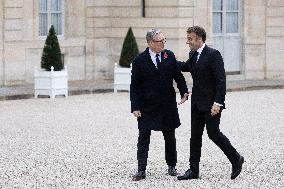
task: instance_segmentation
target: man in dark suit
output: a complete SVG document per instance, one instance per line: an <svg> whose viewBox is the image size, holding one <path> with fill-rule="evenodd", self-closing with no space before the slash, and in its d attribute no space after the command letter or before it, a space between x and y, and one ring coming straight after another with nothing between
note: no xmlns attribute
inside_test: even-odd
<svg viewBox="0 0 284 189"><path fill-rule="evenodd" d="M138 55L132 63L132 72L130 89L131 111L138 121L138 126L139 132L137 148L138 171L132 178L135 182L146 178L146 173L145 172L147 164L148 153L150 141L151 130L162 131L165 142L165 157L168 168L168 174L175 177L177 173L175 168L177 160L175 129L180 126L180 122L176 100L176 93L172 83L174 79L181 94L181 102L187 101L188 91L185 80L178 68L175 56L171 51L164 49L164 45L166 40L161 30L153 29L145 34L148 45L145 51Z"/></svg>
<svg viewBox="0 0 284 189"><path fill-rule="evenodd" d="M193 84L191 100L191 127L190 150L190 169L186 171L184 175L178 176L178 180L198 179L199 175L199 165L201 153L202 141L202 136L205 124L209 138L222 150L232 164L232 168L231 179L235 179L241 172L244 159L231 144L228 138L220 132L219 125L222 111L225 107L226 81L223 59L219 51L209 47L205 43L206 37L206 33L204 29L198 26L194 26L187 29L187 43L191 50L189 58L186 63L178 62L179 67L183 71L191 73L193 80Z"/></svg>

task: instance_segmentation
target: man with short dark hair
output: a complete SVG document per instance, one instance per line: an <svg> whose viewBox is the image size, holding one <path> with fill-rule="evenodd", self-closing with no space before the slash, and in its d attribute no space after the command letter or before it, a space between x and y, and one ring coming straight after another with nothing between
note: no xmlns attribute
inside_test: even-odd
<svg viewBox="0 0 284 189"><path fill-rule="evenodd" d="M130 89L131 111L135 117L137 117L139 133L137 148L138 172L132 177L133 181L138 181L146 178L146 170L151 131L162 131L165 142L165 157L168 168L168 174L175 177L177 174L175 167L177 162L176 142L175 133L175 129L180 126L180 122L176 100L176 93L172 83L174 79L181 94L181 102L187 101L188 91L185 80L178 68L175 56L171 51L164 49L164 45L166 40L162 32L157 29L153 29L147 32L146 37L148 45L145 51L138 55L132 63L132 72Z"/></svg>
<svg viewBox="0 0 284 189"><path fill-rule="evenodd" d="M193 80L193 84L191 100L191 127L190 150L190 169L186 171L184 175L178 176L178 180L198 179L199 175L199 165L201 154L202 140L202 136L205 125L206 125L207 133L209 137L224 153L232 164L232 168L231 179L235 179L241 172L244 159L231 144L229 140L219 129L220 120L222 111L225 107L226 81L224 65L222 57L219 51L209 47L205 44L206 36L205 30L201 27L198 26L188 27L187 34L187 43L190 48L189 58L186 63L178 62L179 67L183 71L191 73Z"/></svg>

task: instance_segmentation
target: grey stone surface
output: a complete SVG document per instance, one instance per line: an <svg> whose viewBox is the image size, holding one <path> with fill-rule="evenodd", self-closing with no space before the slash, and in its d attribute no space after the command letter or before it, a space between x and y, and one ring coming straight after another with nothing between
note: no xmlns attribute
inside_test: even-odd
<svg viewBox="0 0 284 189"><path fill-rule="evenodd" d="M91 80L86 80L82 81L68 81L68 87L69 95L91 94L98 93L106 93L113 92L113 80L99 80L95 81ZM231 92L232 91L244 91L248 90L271 89L284 89L284 80L228 80L227 83L227 91ZM4 86L0 86L0 101L4 100L25 99L34 98L34 88L33 84L25 84L27 85ZM189 90L191 90L192 84L188 85Z"/></svg>
<svg viewBox="0 0 284 189"><path fill-rule="evenodd" d="M0 188L8 189L13 188L29 189L34 188L108 188L146 188L197 188L264 188L284 188L284 158L283 140L284 133L284 89L229 92L226 99L227 109L223 111L220 129L245 158L242 174L235 180L230 180L231 165L222 152L208 138L204 130L200 172L201 179L189 181L179 181L174 177L166 175L166 164L164 158L164 141L161 132L152 132L146 179L140 182L131 182L131 176L136 170L136 146L138 130L135 118L130 113L129 93L111 93L71 96L67 98L18 100L10 101L0 101ZM182 126L176 130L178 161L177 167L179 173L183 173L188 167L190 128L190 100L179 107Z"/></svg>

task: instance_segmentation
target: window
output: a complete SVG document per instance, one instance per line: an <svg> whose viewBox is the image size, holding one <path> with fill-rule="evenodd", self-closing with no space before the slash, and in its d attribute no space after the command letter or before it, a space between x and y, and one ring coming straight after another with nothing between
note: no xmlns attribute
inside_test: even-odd
<svg viewBox="0 0 284 189"><path fill-rule="evenodd" d="M55 28L57 35L63 35L63 0L39 0L39 36L47 36L50 26L53 25Z"/></svg>
<svg viewBox="0 0 284 189"><path fill-rule="evenodd" d="M213 32L214 34L229 33L238 33L239 31L239 1L237 0L213 0Z"/></svg>
<svg viewBox="0 0 284 189"><path fill-rule="evenodd" d="M214 0L213 3L213 33L222 33L222 11L223 7L222 0Z"/></svg>

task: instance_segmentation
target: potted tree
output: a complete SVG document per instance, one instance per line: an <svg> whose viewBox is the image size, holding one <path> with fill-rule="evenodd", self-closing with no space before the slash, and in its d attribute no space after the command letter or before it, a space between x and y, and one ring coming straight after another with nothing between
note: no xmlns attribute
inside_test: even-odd
<svg viewBox="0 0 284 189"><path fill-rule="evenodd" d="M117 90L125 90L129 91L130 87L131 77L131 64L134 59L138 54L139 53L138 46L131 27L128 30L128 31L124 40L120 58L119 63L119 65L115 64L114 73L114 92L117 92Z"/></svg>
<svg viewBox="0 0 284 189"><path fill-rule="evenodd" d="M40 95L47 95L51 98L55 98L56 95L64 95L66 98L68 95L68 80L67 67L64 68L60 47L56 33L52 24L45 42L41 59L41 68L39 71L36 67L35 70L34 76L35 82L35 87L34 85L35 92L34 94L36 99Z"/></svg>

